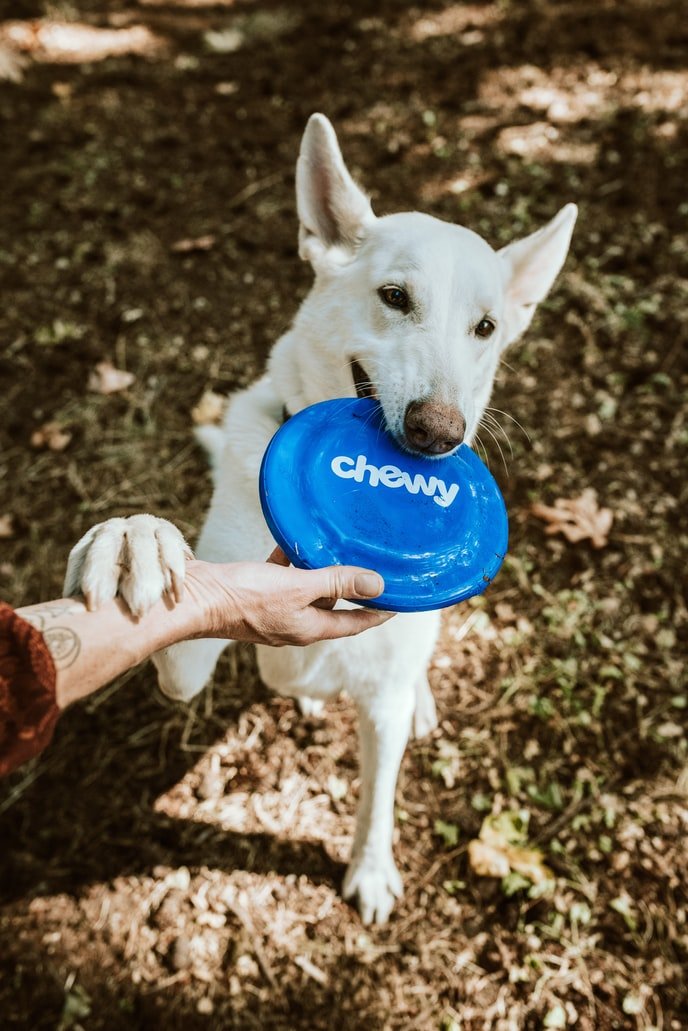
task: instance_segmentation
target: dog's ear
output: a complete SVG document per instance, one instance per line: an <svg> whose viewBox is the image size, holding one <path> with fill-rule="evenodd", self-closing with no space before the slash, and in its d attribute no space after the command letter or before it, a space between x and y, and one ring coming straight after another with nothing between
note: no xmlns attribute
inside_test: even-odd
<svg viewBox="0 0 688 1031"><path fill-rule="evenodd" d="M301 257L316 266L328 255L340 260L348 260L375 217L368 198L354 182L344 163L334 129L328 119L322 114L314 114L310 118L303 136L296 171L296 186L299 221L299 252Z"/></svg>
<svg viewBox="0 0 688 1031"><path fill-rule="evenodd" d="M505 310L506 324L505 345L516 339L529 325L538 303L545 298L565 261L577 215L577 206L571 203L565 206L553 219L538 231L507 246L498 252L504 272L506 306Z"/></svg>

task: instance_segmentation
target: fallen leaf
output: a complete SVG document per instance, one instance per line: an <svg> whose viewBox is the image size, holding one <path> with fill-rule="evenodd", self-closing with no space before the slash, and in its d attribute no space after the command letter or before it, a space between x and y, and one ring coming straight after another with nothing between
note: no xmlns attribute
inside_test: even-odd
<svg viewBox="0 0 688 1031"><path fill-rule="evenodd" d="M529 814L525 809L517 812L509 810L498 814L491 814L484 819L478 838L471 841L468 846L469 865L478 876L504 878L513 873L519 874L535 885L540 884L553 879L553 873L544 865L542 854L539 850L525 847Z"/></svg>
<svg viewBox="0 0 688 1031"><path fill-rule="evenodd" d="M215 92L222 96L231 96L238 92L239 87L237 83L232 81L223 81L225 82L220 82L215 85Z"/></svg>
<svg viewBox="0 0 688 1031"><path fill-rule="evenodd" d="M473 871L479 876L501 878L506 877L510 872L510 865L505 853L477 839L473 839L468 846L468 853L469 863Z"/></svg>
<svg viewBox="0 0 688 1031"><path fill-rule="evenodd" d="M231 53L236 51L241 48L245 40L244 33L239 29L232 28L224 30L208 31L204 34L204 41L209 48L216 53Z"/></svg>
<svg viewBox="0 0 688 1031"><path fill-rule="evenodd" d="M32 433L30 440L31 446L38 449L45 448L56 452L63 451L68 445L72 438L72 434L64 430L64 427L58 421L52 421L42 425Z"/></svg>
<svg viewBox="0 0 688 1031"><path fill-rule="evenodd" d="M176 253L187 253L197 251L206 251L210 249L215 245L216 238L212 233L194 238L186 238L178 240L171 245L170 250Z"/></svg>
<svg viewBox="0 0 688 1031"><path fill-rule="evenodd" d="M613 522L613 513L611 509L599 507L595 490L587 487L577 499L556 499L554 506L548 506L535 502L531 507L531 512L548 524L545 529L546 534L562 533L573 544L585 539L590 539L593 547L602 549L608 542L607 538Z"/></svg>
<svg viewBox="0 0 688 1031"><path fill-rule="evenodd" d="M131 386L135 382L135 377L132 373L117 369L107 360L98 363L90 374L88 382L88 388L95 392L106 395L122 391Z"/></svg>
<svg viewBox="0 0 688 1031"><path fill-rule="evenodd" d="M0 80L18 83L22 81L23 77L23 73L26 63L26 59L10 46L3 42L0 45Z"/></svg>
<svg viewBox="0 0 688 1031"><path fill-rule="evenodd" d="M553 874L543 863L542 853L536 849L531 849L514 846L508 846L505 853L512 870L526 878L534 884L539 884L553 879Z"/></svg>
<svg viewBox="0 0 688 1031"><path fill-rule="evenodd" d="M223 396L208 390L202 396L199 402L192 410L191 414L193 422L198 425L219 424L222 420L227 399Z"/></svg>
<svg viewBox="0 0 688 1031"><path fill-rule="evenodd" d="M51 90L54 96L61 100L66 101L71 98L73 91L73 87L71 83L57 81L52 83Z"/></svg>
<svg viewBox="0 0 688 1031"><path fill-rule="evenodd" d="M527 837L529 814L527 810L516 811L512 810L506 810L498 814L490 814L484 819L479 836L480 840L499 849L503 849L508 845L518 845L524 843Z"/></svg>
<svg viewBox="0 0 688 1031"><path fill-rule="evenodd" d="M12 538L15 534L14 519L11 514L5 514L0 517L0 539L7 539Z"/></svg>
<svg viewBox="0 0 688 1031"><path fill-rule="evenodd" d="M6 46L5 39L11 48L29 53L38 61L53 63L76 64L132 54L151 56L164 50L164 40L143 25L131 25L120 28L101 28L65 21L59 21L51 18L4 22L2 46Z"/></svg>

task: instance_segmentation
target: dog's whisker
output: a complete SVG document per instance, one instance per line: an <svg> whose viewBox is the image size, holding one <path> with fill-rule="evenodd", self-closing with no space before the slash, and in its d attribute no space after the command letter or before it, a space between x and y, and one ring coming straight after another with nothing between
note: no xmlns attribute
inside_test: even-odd
<svg viewBox="0 0 688 1031"><path fill-rule="evenodd" d="M361 364L357 358L352 358L344 362L346 366L351 369L355 364ZM366 359L366 366L371 365L369 364L374 363L374 359L369 356Z"/></svg>
<svg viewBox="0 0 688 1031"><path fill-rule="evenodd" d="M345 363L350 366L354 364L358 359L355 357L353 357ZM375 360L374 357L369 355L366 359L368 363ZM358 350L362 351L365 350L365 346L363 343Z"/></svg>
<svg viewBox="0 0 688 1031"><path fill-rule="evenodd" d="M516 425L523 433L529 443L533 442L528 432L522 424L511 414L494 407L488 406L486 409L487 412L495 412L504 416Z"/></svg>
<svg viewBox="0 0 688 1031"><path fill-rule="evenodd" d="M508 477L509 472L505 457L501 446L497 437L496 436L487 424L484 424L484 428L486 431L492 438L500 454L505 471L505 472Z"/></svg>
<svg viewBox="0 0 688 1031"><path fill-rule="evenodd" d="M483 416L483 418L486 422L489 425L500 432L505 440L509 448L511 457L514 458L514 450L509 435L504 427L499 422L496 418L486 411Z"/></svg>
<svg viewBox="0 0 688 1031"><path fill-rule="evenodd" d="M475 436L476 442L481 449L483 454L483 459L489 470L490 467L489 460L489 456L486 449L484 444L480 437L480 435L476 432Z"/></svg>

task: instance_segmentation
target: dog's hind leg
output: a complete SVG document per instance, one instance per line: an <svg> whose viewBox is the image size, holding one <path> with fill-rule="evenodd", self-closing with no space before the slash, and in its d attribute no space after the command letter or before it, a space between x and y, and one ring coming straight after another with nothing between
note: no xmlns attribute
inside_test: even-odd
<svg viewBox="0 0 688 1031"><path fill-rule="evenodd" d="M426 674L422 673L418 678L415 685L415 706L413 718L413 738L420 739L427 736L438 727L438 721L435 703L431 688Z"/></svg>
<svg viewBox="0 0 688 1031"><path fill-rule="evenodd" d="M214 427L205 427L206 432L199 435L211 453L216 487L208 514L198 541L196 552L198 558L205 561L219 563L254 561L264 562L274 546L268 530L258 515L250 515L258 504L256 475L255 483L241 479L238 465L232 452L223 448L224 432ZM184 641L160 652L152 658L158 672L159 685L164 694L174 699L188 701L200 692L211 679L220 654L230 644L228 640L212 638Z"/></svg>
<svg viewBox="0 0 688 1031"><path fill-rule="evenodd" d="M345 898L356 897L363 923L383 923L387 921L395 901L403 892L402 881L394 861L392 850L395 791L400 763L410 732L415 696L413 684L406 684L401 690L377 692L359 703L361 758L361 794L351 860L344 880L343 893Z"/></svg>
<svg viewBox="0 0 688 1031"><path fill-rule="evenodd" d="M231 642L227 640L212 638L185 641L158 652L152 658L158 673L158 682L161 690L167 697L181 701L189 701L204 688L212 676L220 654Z"/></svg>

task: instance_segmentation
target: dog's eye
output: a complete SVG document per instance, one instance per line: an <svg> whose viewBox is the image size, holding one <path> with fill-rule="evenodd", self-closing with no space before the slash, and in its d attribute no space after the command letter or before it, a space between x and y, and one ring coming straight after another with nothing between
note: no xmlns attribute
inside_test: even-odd
<svg viewBox="0 0 688 1031"><path fill-rule="evenodd" d="M482 318L475 328L475 334L482 339L487 339L492 335L496 327L494 322L488 318Z"/></svg>
<svg viewBox="0 0 688 1031"><path fill-rule="evenodd" d="M387 306L401 311L406 314L409 311L410 305L408 294L400 287L393 285L380 287L378 294Z"/></svg>

